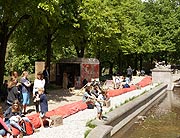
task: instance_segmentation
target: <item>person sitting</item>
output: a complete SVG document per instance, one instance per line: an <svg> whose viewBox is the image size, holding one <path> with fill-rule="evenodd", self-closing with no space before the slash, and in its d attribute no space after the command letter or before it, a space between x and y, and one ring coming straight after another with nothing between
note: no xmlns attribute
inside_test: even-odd
<svg viewBox="0 0 180 138"><path fill-rule="evenodd" d="M84 87L88 82L86 79L84 79L82 83Z"/></svg>
<svg viewBox="0 0 180 138"><path fill-rule="evenodd" d="M140 73L141 76L145 76L145 70L143 68Z"/></svg>
<svg viewBox="0 0 180 138"><path fill-rule="evenodd" d="M87 105L88 110L89 109L93 109L94 107L94 100L96 99L95 96L92 95L91 90L91 86L87 86L85 89L85 91L83 95L83 99L82 97L83 103L84 101Z"/></svg>
<svg viewBox="0 0 180 138"><path fill-rule="evenodd" d="M119 89L120 88L120 84L121 82L119 77L117 75L115 78L115 83L116 89Z"/></svg>
<svg viewBox="0 0 180 138"><path fill-rule="evenodd" d="M26 132L22 126L21 127L20 122L23 120L29 122L30 122L30 120L22 114L21 106L19 101L17 100L15 100L12 105L13 106L11 106L5 111L4 116L7 123L8 121L8 125L9 124L13 127L18 129L20 132L25 133L26 133Z"/></svg>
<svg viewBox="0 0 180 138"><path fill-rule="evenodd" d="M100 93L101 92L99 87L98 84L96 84L93 86L93 90L91 92L97 99Z"/></svg>
<svg viewBox="0 0 180 138"><path fill-rule="evenodd" d="M9 125L4 122L4 117L3 113L2 106L0 106L0 137L4 137L4 136L8 134L6 133L12 134L12 132L10 128L10 125Z"/></svg>
<svg viewBox="0 0 180 138"><path fill-rule="evenodd" d="M140 70L136 70L136 75L140 77L141 73Z"/></svg>

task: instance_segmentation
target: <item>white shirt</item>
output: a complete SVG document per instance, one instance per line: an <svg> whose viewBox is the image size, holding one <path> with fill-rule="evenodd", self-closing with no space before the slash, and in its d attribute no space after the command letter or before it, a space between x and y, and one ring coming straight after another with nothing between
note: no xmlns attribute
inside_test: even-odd
<svg viewBox="0 0 180 138"><path fill-rule="evenodd" d="M38 88L44 88L45 84L45 79L41 80L39 79L35 79L34 82L33 91L33 93L34 95L37 90L38 92Z"/></svg>

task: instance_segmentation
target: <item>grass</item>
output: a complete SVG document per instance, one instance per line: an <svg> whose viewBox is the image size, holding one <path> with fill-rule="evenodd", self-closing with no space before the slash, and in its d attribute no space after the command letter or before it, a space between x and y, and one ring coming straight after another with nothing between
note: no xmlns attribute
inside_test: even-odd
<svg viewBox="0 0 180 138"><path fill-rule="evenodd" d="M92 129L90 129L86 130L86 132L84 134L84 138L87 138L88 135Z"/></svg>
<svg viewBox="0 0 180 138"><path fill-rule="evenodd" d="M86 128L87 127L89 128L85 131L84 136L84 138L86 138L92 129L96 127L96 125L91 123L93 122L92 121L95 119L93 119L89 120L86 124Z"/></svg>
<svg viewBox="0 0 180 138"><path fill-rule="evenodd" d="M96 126L95 124L92 124L92 121L95 119L93 119L89 120L86 124L86 127L93 128L97 127Z"/></svg>

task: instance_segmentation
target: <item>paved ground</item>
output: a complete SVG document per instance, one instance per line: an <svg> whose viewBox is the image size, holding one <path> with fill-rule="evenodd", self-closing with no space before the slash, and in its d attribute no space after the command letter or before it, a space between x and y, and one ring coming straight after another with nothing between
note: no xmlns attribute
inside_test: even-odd
<svg viewBox="0 0 180 138"><path fill-rule="evenodd" d="M78 96L74 94L69 92L69 90L63 89L57 89L59 90L54 90L48 91L47 98L48 96L48 105L49 111L58 107L61 106L72 103L78 101L82 100L82 96ZM141 81L144 77L142 77L134 76L132 82L134 84L135 84ZM30 114L34 114L35 112L35 107L32 103L31 105L27 107L27 110L29 110Z"/></svg>
<svg viewBox="0 0 180 138"><path fill-rule="evenodd" d="M94 109L87 109L79 112L75 114L63 119L63 125L56 127L51 128L47 128L39 129L41 131L34 133L34 134L30 136L26 136L26 138L45 138L43 137L50 138L84 138L84 134L87 130L86 124L88 121L96 118L96 108ZM52 91L47 95L49 100L49 110L51 110L58 107L59 106L71 103L82 99L82 96L78 96L74 95L71 94L66 91L62 90L55 90L57 91ZM109 111L112 108L114 108L122 103L126 100L134 96L140 95L142 93L146 90L148 90L155 86L151 85L150 86L140 89L132 91L131 93L127 93L111 98L111 105L109 108L103 107L103 111L104 113ZM141 80L142 80L143 77L133 77L133 83L135 84ZM29 109L34 109L34 107L30 105Z"/></svg>
<svg viewBox="0 0 180 138"><path fill-rule="evenodd" d="M57 89L59 90L54 90L48 91L47 98L48 96L48 105L49 111L63 105L69 104L74 102L79 101L82 99L82 96L78 96L71 93L70 94L68 90L61 89ZM30 114L34 114L35 112L35 107L32 103L29 107L28 105L27 111L31 112L30 113Z"/></svg>

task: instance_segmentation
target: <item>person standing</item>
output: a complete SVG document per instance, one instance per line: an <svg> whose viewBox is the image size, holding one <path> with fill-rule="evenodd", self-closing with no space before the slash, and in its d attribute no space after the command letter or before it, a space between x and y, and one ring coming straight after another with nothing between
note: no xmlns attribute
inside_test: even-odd
<svg viewBox="0 0 180 138"><path fill-rule="evenodd" d="M22 88L21 84L18 79L19 75L18 75L17 71L13 71L11 77L15 79L17 81L17 85L16 85L18 88L19 93L20 91L19 100L21 104L22 102L22 98L23 100L22 93Z"/></svg>
<svg viewBox="0 0 180 138"><path fill-rule="evenodd" d="M40 103L40 119L41 127L45 127L44 126L43 122L46 120L47 122L48 120L49 126L51 126L53 122L52 121L49 117L46 116L46 112L48 112L48 102L47 97L44 93L44 89L42 88L40 88L38 89L39 99L38 99Z"/></svg>
<svg viewBox="0 0 180 138"><path fill-rule="evenodd" d="M38 72L37 75L37 77L34 81L33 91L33 95L34 103L36 108L36 112L39 112L39 101L37 101L38 94L38 90L39 88L43 88L44 90L45 82L45 78L44 80L42 72Z"/></svg>
<svg viewBox="0 0 180 138"><path fill-rule="evenodd" d="M12 106L12 105L15 99L16 101L16 99L21 100L19 99L20 95L20 92L18 90L17 83L16 79L12 77L9 82L8 85L8 89L7 87L8 91L7 102L8 107L11 106Z"/></svg>
<svg viewBox="0 0 180 138"><path fill-rule="evenodd" d="M47 91L47 86L49 83L49 77L48 66L46 65L44 70L43 71L43 75L45 80L44 93L47 94L48 94Z"/></svg>
<svg viewBox="0 0 180 138"><path fill-rule="evenodd" d="M68 83L68 77L66 72L64 72L63 75L63 89L67 89Z"/></svg>
<svg viewBox="0 0 180 138"><path fill-rule="evenodd" d="M22 101L23 108L23 112L25 115L26 112L26 108L28 104L29 106L30 100L30 88L31 84L29 80L28 79L28 72L26 71L25 70L22 74L21 82L22 86L22 90L23 102Z"/></svg>
<svg viewBox="0 0 180 138"><path fill-rule="evenodd" d="M133 71L130 65L127 69L127 78L128 76L131 82L132 79Z"/></svg>

